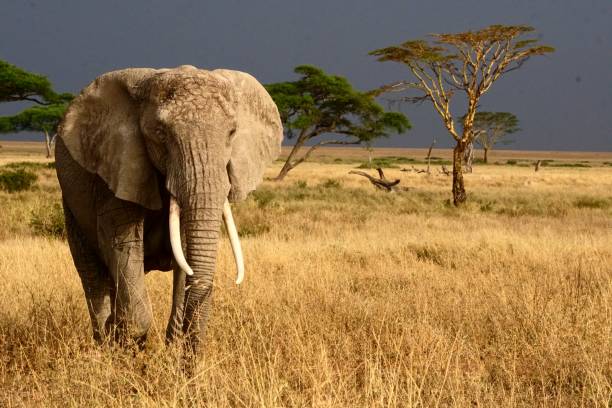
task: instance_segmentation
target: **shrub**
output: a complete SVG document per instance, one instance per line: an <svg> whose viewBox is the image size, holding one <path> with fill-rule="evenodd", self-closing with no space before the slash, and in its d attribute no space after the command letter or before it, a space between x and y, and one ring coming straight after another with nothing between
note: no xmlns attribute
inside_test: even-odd
<svg viewBox="0 0 612 408"><path fill-rule="evenodd" d="M341 183L337 180L333 179L329 179L319 185L324 188L339 188L341 187Z"/></svg>
<svg viewBox="0 0 612 408"><path fill-rule="evenodd" d="M28 190L34 185L37 179L37 175L28 170L20 169L15 170L0 170L0 189L4 190L10 193L21 191Z"/></svg>
<svg viewBox="0 0 612 408"><path fill-rule="evenodd" d="M251 213L240 214L240 222L238 228L238 232L240 237L255 237L261 235L270 231L270 223L262 212L249 212Z"/></svg>
<svg viewBox="0 0 612 408"><path fill-rule="evenodd" d="M507 160L506 163L508 165L516 165L517 163L517 161L515 160L510 159L512 160Z"/></svg>
<svg viewBox="0 0 612 408"><path fill-rule="evenodd" d="M383 159L373 159L371 163L369 162L365 162L359 165L357 168L363 169L378 168L398 168L399 166L392 161Z"/></svg>
<svg viewBox="0 0 612 408"><path fill-rule="evenodd" d="M271 204L275 198L275 195L273 191L269 190L261 189L262 190L257 190L252 193L253 197L259 208L264 208Z"/></svg>
<svg viewBox="0 0 612 408"><path fill-rule="evenodd" d="M605 209L609 207L610 203L606 199L588 196L583 196L574 201L574 205L576 208Z"/></svg>
<svg viewBox="0 0 612 408"><path fill-rule="evenodd" d="M61 204L57 203L44 205L32 211L30 222L29 224L35 235L56 238L66 238L66 232L64 214Z"/></svg>
<svg viewBox="0 0 612 408"><path fill-rule="evenodd" d="M587 164L581 163L557 163L553 164L549 164L549 166L554 167L559 167L580 168L590 168L591 166Z"/></svg>
<svg viewBox="0 0 612 408"><path fill-rule="evenodd" d="M2 169L19 170L31 170L33 171L45 169L55 169L55 162L13 162L2 166Z"/></svg>

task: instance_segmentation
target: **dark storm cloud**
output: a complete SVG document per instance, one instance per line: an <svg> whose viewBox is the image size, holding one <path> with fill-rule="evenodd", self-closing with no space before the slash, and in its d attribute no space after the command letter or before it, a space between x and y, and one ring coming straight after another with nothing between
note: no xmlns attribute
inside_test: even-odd
<svg viewBox="0 0 612 408"><path fill-rule="evenodd" d="M534 149L612 150L612 41L612 4L609 0L575 1L541 0L491 1L479 0L420 2L401 0L327 0L201 1L191 0L169 1L153 0L105 1L69 0L41 1L3 0L0 18L0 57L29 70L46 74L60 91L76 92L98 75L109 70L133 66L171 67L187 63L205 68L226 67L250 72L264 83L292 79L292 67L304 63L316 64L330 72L346 76L360 89L368 89L406 77L406 69L392 63L380 64L367 54L370 50L434 32L452 32L483 27L490 24L529 24L537 28L543 42L557 48L557 53L528 61L523 68L501 79L483 100L482 109L511 111L521 119L522 130L512 148ZM425 105L404 107L414 126L411 132L382 141L379 145L426 147L433 134L440 140L450 140L430 107ZM4 105L0 113L10 113L18 107Z"/></svg>

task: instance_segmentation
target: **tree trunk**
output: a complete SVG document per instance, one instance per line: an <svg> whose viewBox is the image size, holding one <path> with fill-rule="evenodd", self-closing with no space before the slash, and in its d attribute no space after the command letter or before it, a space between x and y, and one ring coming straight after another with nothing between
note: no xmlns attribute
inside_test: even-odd
<svg viewBox="0 0 612 408"><path fill-rule="evenodd" d="M289 171L295 167L293 161L295 156L299 150L303 145L305 141L301 140L298 138L297 142L293 147L287 159L282 168L277 176L274 180L277 181L282 181Z"/></svg>
<svg viewBox="0 0 612 408"><path fill-rule="evenodd" d="M427 174L430 174L430 169L431 153L434 146L436 142L436 139L434 138L428 150L427 159Z"/></svg>
<svg viewBox="0 0 612 408"><path fill-rule="evenodd" d="M488 150L490 149L486 148L483 148L484 152L484 156L483 161L485 164L488 164Z"/></svg>
<svg viewBox="0 0 612 408"><path fill-rule="evenodd" d="M462 168L462 163L464 158L465 146L464 142L457 142L453 152L453 184L452 188L453 198L453 202L455 206L460 206L466 201L467 197L465 190L464 183Z"/></svg>
<svg viewBox="0 0 612 408"><path fill-rule="evenodd" d="M535 165L535 172L539 171L541 164L541 160L537 160L536 164Z"/></svg>
<svg viewBox="0 0 612 408"><path fill-rule="evenodd" d="M464 150L464 154L465 172L470 173L472 173L473 151L473 145L472 143L468 143L465 148Z"/></svg>
<svg viewBox="0 0 612 408"><path fill-rule="evenodd" d="M51 158L52 156L52 140L49 134L46 130L44 130L45 138L46 154L46 158Z"/></svg>

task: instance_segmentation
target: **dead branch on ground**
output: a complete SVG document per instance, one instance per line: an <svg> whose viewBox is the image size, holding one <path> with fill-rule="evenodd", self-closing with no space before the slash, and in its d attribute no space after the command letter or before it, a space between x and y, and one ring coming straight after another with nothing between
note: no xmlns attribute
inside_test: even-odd
<svg viewBox="0 0 612 408"><path fill-rule="evenodd" d="M374 177L362 171L354 170L349 171L349 174L354 174L359 175L365 177L378 189L384 190L388 192L392 192L395 191L395 187L400 183L400 180L398 179L392 181L387 179L386 178L382 169L380 166L377 170L380 178Z"/></svg>

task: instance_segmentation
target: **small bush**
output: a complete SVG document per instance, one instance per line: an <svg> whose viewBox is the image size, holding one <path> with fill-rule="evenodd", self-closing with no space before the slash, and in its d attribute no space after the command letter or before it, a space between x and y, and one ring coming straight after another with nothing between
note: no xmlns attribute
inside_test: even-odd
<svg viewBox="0 0 612 408"><path fill-rule="evenodd" d="M301 189L307 188L307 182L303 180L298 180L297 182L296 180L295 186L296 188Z"/></svg>
<svg viewBox="0 0 612 408"><path fill-rule="evenodd" d="M362 169L379 168L399 168L399 166L394 162L389 160L383 159L373 159L371 163L369 162L365 162L359 165L358 168Z"/></svg>
<svg viewBox="0 0 612 408"><path fill-rule="evenodd" d="M549 166L554 167L574 168L590 168L591 166L587 164L581 163L556 163L554 164L549 164Z"/></svg>
<svg viewBox="0 0 612 408"><path fill-rule="evenodd" d="M269 190L265 190L261 189L263 190L257 190L252 193L253 197L259 208L264 208L268 206L272 203L275 198L275 195L273 191Z"/></svg>
<svg viewBox="0 0 612 408"><path fill-rule="evenodd" d="M263 234L270 231L270 224L263 214L260 212L254 212L249 214L243 214L240 219L240 224L238 227L239 237L255 237Z"/></svg>
<svg viewBox="0 0 612 408"><path fill-rule="evenodd" d="M45 169L55 168L55 162L13 162L2 166L2 169L19 170L31 170L33 171Z"/></svg>
<svg viewBox="0 0 612 408"><path fill-rule="evenodd" d="M495 201L487 201L485 202L480 204L480 211L483 212L490 212L494 210L495 206Z"/></svg>
<svg viewBox="0 0 612 408"><path fill-rule="evenodd" d="M610 204L608 200L595 197L585 196L581 197L574 201L574 206L577 208L604 209L609 208Z"/></svg>
<svg viewBox="0 0 612 408"><path fill-rule="evenodd" d="M4 190L10 193L21 191L28 190L34 185L37 179L37 175L28 170L20 169L15 170L0 170L0 189Z"/></svg>
<svg viewBox="0 0 612 408"><path fill-rule="evenodd" d="M61 204L57 203L44 205L32 211L30 222L29 224L35 235L54 238L66 238L66 232L64 214Z"/></svg>
<svg viewBox="0 0 612 408"><path fill-rule="evenodd" d="M339 188L341 187L341 183L337 180L333 179L329 179L319 185L324 188L329 188L331 189L335 188Z"/></svg>
<svg viewBox="0 0 612 408"><path fill-rule="evenodd" d="M512 160L507 160L506 163L508 165L516 165L517 163L517 161L515 160L510 159Z"/></svg>

